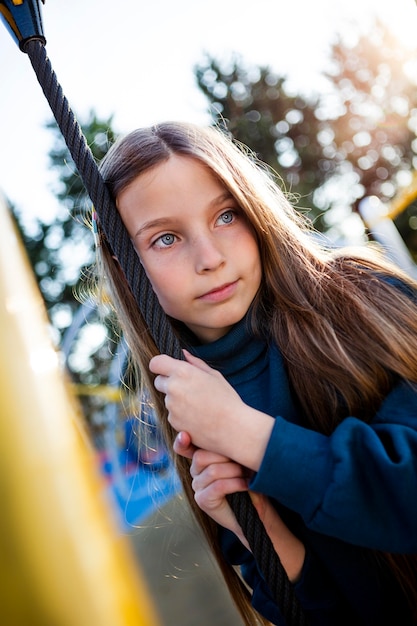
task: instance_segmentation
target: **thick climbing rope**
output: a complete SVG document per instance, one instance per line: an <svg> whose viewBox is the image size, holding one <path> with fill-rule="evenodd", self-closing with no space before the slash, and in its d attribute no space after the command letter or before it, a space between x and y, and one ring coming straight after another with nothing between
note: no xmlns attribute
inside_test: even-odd
<svg viewBox="0 0 417 626"><path fill-rule="evenodd" d="M43 41L36 39L29 39L22 48L28 55L39 82L52 111L86 189L99 217L101 227L124 272L125 276L152 336L159 350L176 358L183 358L180 344L154 293L135 251L109 191L102 178L92 153L59 83L46 52ZM305 626L306 620L295 595L293 588L250 499L246 492L231 495L229 501L246 537L259 567L288 626Z"/></svg>

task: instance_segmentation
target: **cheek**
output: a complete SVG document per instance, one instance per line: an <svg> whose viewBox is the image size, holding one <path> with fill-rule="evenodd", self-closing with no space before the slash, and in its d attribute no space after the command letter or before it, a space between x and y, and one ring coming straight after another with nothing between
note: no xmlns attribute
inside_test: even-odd
<svg viewBox="0 0 417 626"><path fill-rule="evenodd" d="M156 292L163 288L164 280L167 274L167 269L169 272L169 268L163 266L165 265L154 261L154 259L150 258L145 253L139 256L144 270L152 286L154 291Z"/></svg>
<svg viewBox="0 0 417 626"><path fill-rule="evenodd" d="M261 281L262 270L261 257L259 248L257 242L253 237L254 236L249 236L247 239L245 252L248 264L252 269L254 277L260 281Z"/></svg>
<svg viewBox="0 0 417 626"><path fill-rule="evenodd" d="M170 272L168 268L156 271L155 268L152 270L145 267L145 271L161 306L166 314L171 315L173 314L173 307L178 300L180 282L180 278L177 272Z"/></svg>

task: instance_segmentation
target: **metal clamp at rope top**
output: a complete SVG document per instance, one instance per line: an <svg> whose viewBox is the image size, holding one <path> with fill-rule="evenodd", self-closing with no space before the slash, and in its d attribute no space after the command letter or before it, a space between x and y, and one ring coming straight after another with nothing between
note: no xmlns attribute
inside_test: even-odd
<svg viewBox="0 0 417 626"><path fill-rule="evenodd" d="M42 20L39 0L0 0L0 16L21 50L24 52L26 43L31 40L40 40L45 46L46 42L43 32ZM41 0L44 5L45 0Z"/></svg>

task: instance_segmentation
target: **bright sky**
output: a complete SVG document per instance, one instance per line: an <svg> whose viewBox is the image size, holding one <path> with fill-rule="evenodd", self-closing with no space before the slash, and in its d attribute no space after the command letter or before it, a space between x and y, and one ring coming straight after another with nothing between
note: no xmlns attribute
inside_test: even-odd
<svg viewBox="0 0 417 626"><path fill-rule="evenodd" d="M114 128L121 132L166 119L177 119L207 123L206 101L194 83L193 66L202 60L205 50L218 58L237 52L250 64L267 64L278 72L287 74L300 89L321 86L316 76L325 63L327 46L336 31L350 20L367 27L370 13L377 13L387 21L409 46L413 45L417 28L417 8L414 0L258 0L249 3L238 0L153 0L149 2L134 0L47 0L41 8L49 58L73 110L81 122L92 108L102 117L114 114ZM27 56L20 51L4 26L0 23L0 190L27 215L52 216L57 204L49 188L54 178L47 169L47 155L52 136L42 128L52 115Z"/></svg>

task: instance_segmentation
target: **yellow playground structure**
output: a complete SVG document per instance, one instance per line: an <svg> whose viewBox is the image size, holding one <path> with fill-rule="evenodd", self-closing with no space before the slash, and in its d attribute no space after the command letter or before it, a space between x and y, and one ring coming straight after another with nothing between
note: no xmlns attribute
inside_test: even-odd
<svg viewBox="0 0 417 626"><path fill-rule="evenodd" d="M0 305L1 363L0 478L2 510L0 520L0 624L10 626L157 626L159 622L156 611L150 599L141 573L117 524L94 453L84 430L80 411L63 373L58 356L49 337L46 312L20 241L4 201L0 197Z"/></svg>

